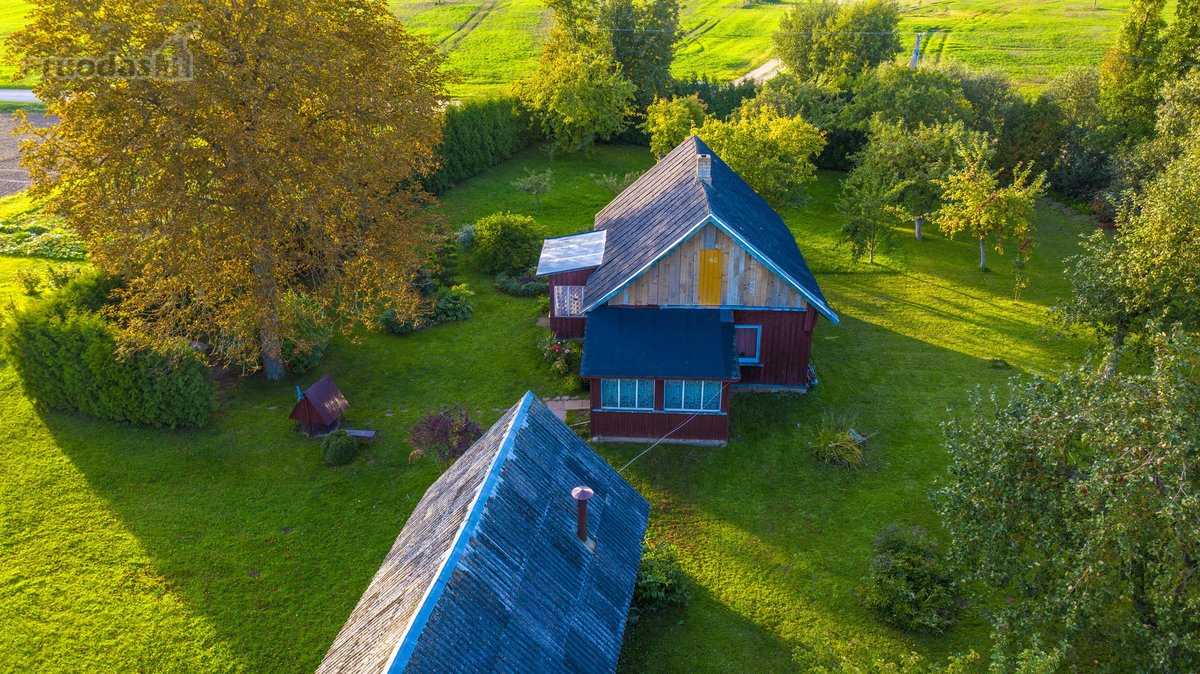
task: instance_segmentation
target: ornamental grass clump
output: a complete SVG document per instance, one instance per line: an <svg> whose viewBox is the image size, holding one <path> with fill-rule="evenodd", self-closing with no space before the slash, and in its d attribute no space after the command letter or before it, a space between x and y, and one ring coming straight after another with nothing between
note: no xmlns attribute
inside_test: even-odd
<svg viewBox="0 0 1200 674"><path fill-rule="evenodd" d="M823 415L810 447L817 458L831 465L852 468L862 467L866 462L865 451L868 439L853 428L855 416L846 414L839 415L827 412Z"/></svg>

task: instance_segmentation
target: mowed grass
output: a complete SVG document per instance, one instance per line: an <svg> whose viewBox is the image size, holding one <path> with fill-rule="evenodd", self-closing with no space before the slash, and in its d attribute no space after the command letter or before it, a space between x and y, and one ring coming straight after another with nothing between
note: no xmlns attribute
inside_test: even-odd
<svg viewBox="0 0 1200 674"><path fill-rule="evenodd" d="M1106 47L1111 43L1130 0L1098 0L1094 9L1090 0L1038 0L1030 3L1007 0L902 0L901 41L910 53L917 31L933 31L925 49L931 62L946 59L974 66L1000 69L1027 87L1038 87L1068 68L1098 64ZM507 92L510 85L531 73L550 22L548 12L539 0L389 0L389 5L412 31L429 37L447 56L451 95L459 99ZM684 36L677 49L673 72L679 78L702 74L728 81L768 61L772 55L772 35L791 3L775 0L744 3L739 0L683 0L681 18ZM27 0L0 0L0 40L24 24ZM5 56L0 62L0 87L28 86L30 82L12 83L13 66Z"/></svg>
<svg viewBox="0 0 1200 674"><path fill-rule="evenodd" d="M366 333L336 340L316 373L273 384L252 377L225 391L215 423L202 431L174 432L121 426L37 409L23 395L10 366L0 363L0 504L0 671L312 671L325 652L437 469L429 460L409 464L405 430L423 413L460 401L488 425L527 389L546 397L564 392L537 353L536 300L499 296L483 276L467 272L463 277L477 292L475 318L402 337ZM839 174L821 173L807 208L784 212L843 325L818 325L813 359L822 384L805 396L739 396L734 400L733 440L727 448L657 447L624 473L652 502L651 530L680 548L694 594L686 610L644 617L628 628L622 666L625 671L777 671L800 668L814 651L856 659L893 659L910 650L935 658L968 649L987 650L986 630L974 613L946 636L917 638L882 626L856 601L876 529L891 520L937 526L927 495L946 468L938 425L975 385L1000 386L1014 373L1049 369L1078 357L1082 344L1045 339L1040 329L1047 306L1065 290L1060 267L1087 223L1048 202L1037 213L1039 247L1030 266L1032 286L1014 302L1008 258L995 258L991 274L975 271L975 244L932 235L923 244L902 237L903 245L874 268L849 262L837 243L838 222L833 210ZM601 147L586 155L554 160L534 149L443 196L444 211L456 225L503 208L533 214L551 235L580 231L612 196L592 182L591 173L642 171L653 163L644 148ZM349 423L378 430L380 440L350 466L332 469L320 464L315 443L298 434L286 418L295 390L323 373L333 374L350 401ZM869 467L853 473L817 464L805 449L809 431L825 410L857 414L861 430L874 434ZM508 185L526 169L555 170L555 186L539 207ZM18 267L44 267L43 261L0 258L0 300L25 301L11 279ZM598 452L619 467L646 446L599 445ZM994 369L990 359L1004 359L1012 369Z"/></svg>

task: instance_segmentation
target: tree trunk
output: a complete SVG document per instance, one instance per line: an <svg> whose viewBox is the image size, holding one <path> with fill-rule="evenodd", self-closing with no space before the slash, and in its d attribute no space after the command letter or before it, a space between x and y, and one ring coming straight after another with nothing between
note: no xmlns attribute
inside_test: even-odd
<svg viewBox="0 0 1200 674"><path fill-rule="evenodd" d="M914 219L914 235L917 240L922 240L923 238L922 231L924 223L925 225L926 218L922 216L919 216Z"/></svg>
<svg viewBox="0 0 1200 674"><path fill-rule="evenodd" d="M1106 379L1116 374L1119 364L1121 347L1123 347L1126 338L1126 334L1124 328L1117 328L1110 341L1110 349L1103 372L1103 378Z"/></svg>
<svg viewBox="0 0 1200 674"><path fill-rule="evenodd" d="M980 260L980 270L986 270L986 247L985 240L982 236L979 240Z"/></svg>
<svg viewBox="0 0 1200 674"><path fill-rule="evenodd" d="M868 249L869 257L869 264L875 264L875 250L873 246Z"/></svg>
<svg viewBox="0 0 1200 674"><path fill-rule="evenodd" d="M259 290L263 308L260 324L260 353L264 375L270 381L280 381L286 374L286 368L282 355L282 342L281 327L278 312L277 291L270 265L266 258L266 254L261 254L254 264L254 269L259 281Z"/></svg>

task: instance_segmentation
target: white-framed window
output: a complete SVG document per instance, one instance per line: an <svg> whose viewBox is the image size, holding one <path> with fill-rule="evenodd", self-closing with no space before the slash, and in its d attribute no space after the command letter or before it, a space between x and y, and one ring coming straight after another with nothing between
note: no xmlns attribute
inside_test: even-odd
<svg viewBox="0 0 1200 674"><path fill-rule="evenodd" d="M718 381L686 380L667 380L664 385L664 410L669 411L694 412L721 412L722 382Z"/></svg>
<svg viewBox="0 0 1200 674"><path fill-rule="evenodd" d="M612 379L606 378L601 380L601 407L605 409L654 410L654 379Z"/></svg>
<svg viewBox="0 0 1200 674"><path fill-rule="evenodd" d="M583 290L585 286L573 285L563 285L554 287L554 295L555 317L577 317L582 315Z"/></svg>
<svg viewBox="0 0 1200 674"><path fill-rule="evenodd" d="M760 364L761 334L761 325L735 325L736 347L738 351L740 364Z"/></svg>

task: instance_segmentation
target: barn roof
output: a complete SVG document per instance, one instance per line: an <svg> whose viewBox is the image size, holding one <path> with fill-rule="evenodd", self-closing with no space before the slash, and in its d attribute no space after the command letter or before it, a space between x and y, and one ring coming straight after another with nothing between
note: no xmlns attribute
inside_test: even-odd
<svg viewBox="0 0 1200 674"><path fill-rule="evenodd" d="M734 327L731 314L728 321L722 321L722 311L717 309L683 309L603 306L589 313L586 325L581 375L591 377L663 377L693 379L739 379L739 366Z"/></svg>
<svg viewBox="0 0 1200 674"><path fill-rule="evenodd" d="M603 257L607 232L602 230L568 236L545 239L536 272L539 275L547 275L599 266Z"/></svg>
<svg viewBox="0 0 1200 674"><path fill-rule="evenodd" d="M595 219L595 229L608 231L602 265L589 277L584 296L585 311L595 309L707 223L713 223L805 297L820 313L836 324L839 319L831 309L797 245L795 238L782 219L750 186L694 134L681 143L598 213ZM696 158L700 154L711 155L711 186L696 178Z"/></svg>
<svg viewBox="0 0 1200 674"><path fill-rule="evenodd" d="M650 506L617 472L529 392L431 486L417 506L317 671L321 672L548 671L614 672L639 561ZM588 524L594 550L575 538L576 507L571 488L590 485L595 494L589 502Z"/></svg>
<svg viewBox="0 0 1200 674"><path fill-rule="evenodd" d="M331 376L326 375L310 386L294 406L289 418L308 423L314 423L325 426L331 425L341 418L348 406L347 401L334 382Z"/></svg>

